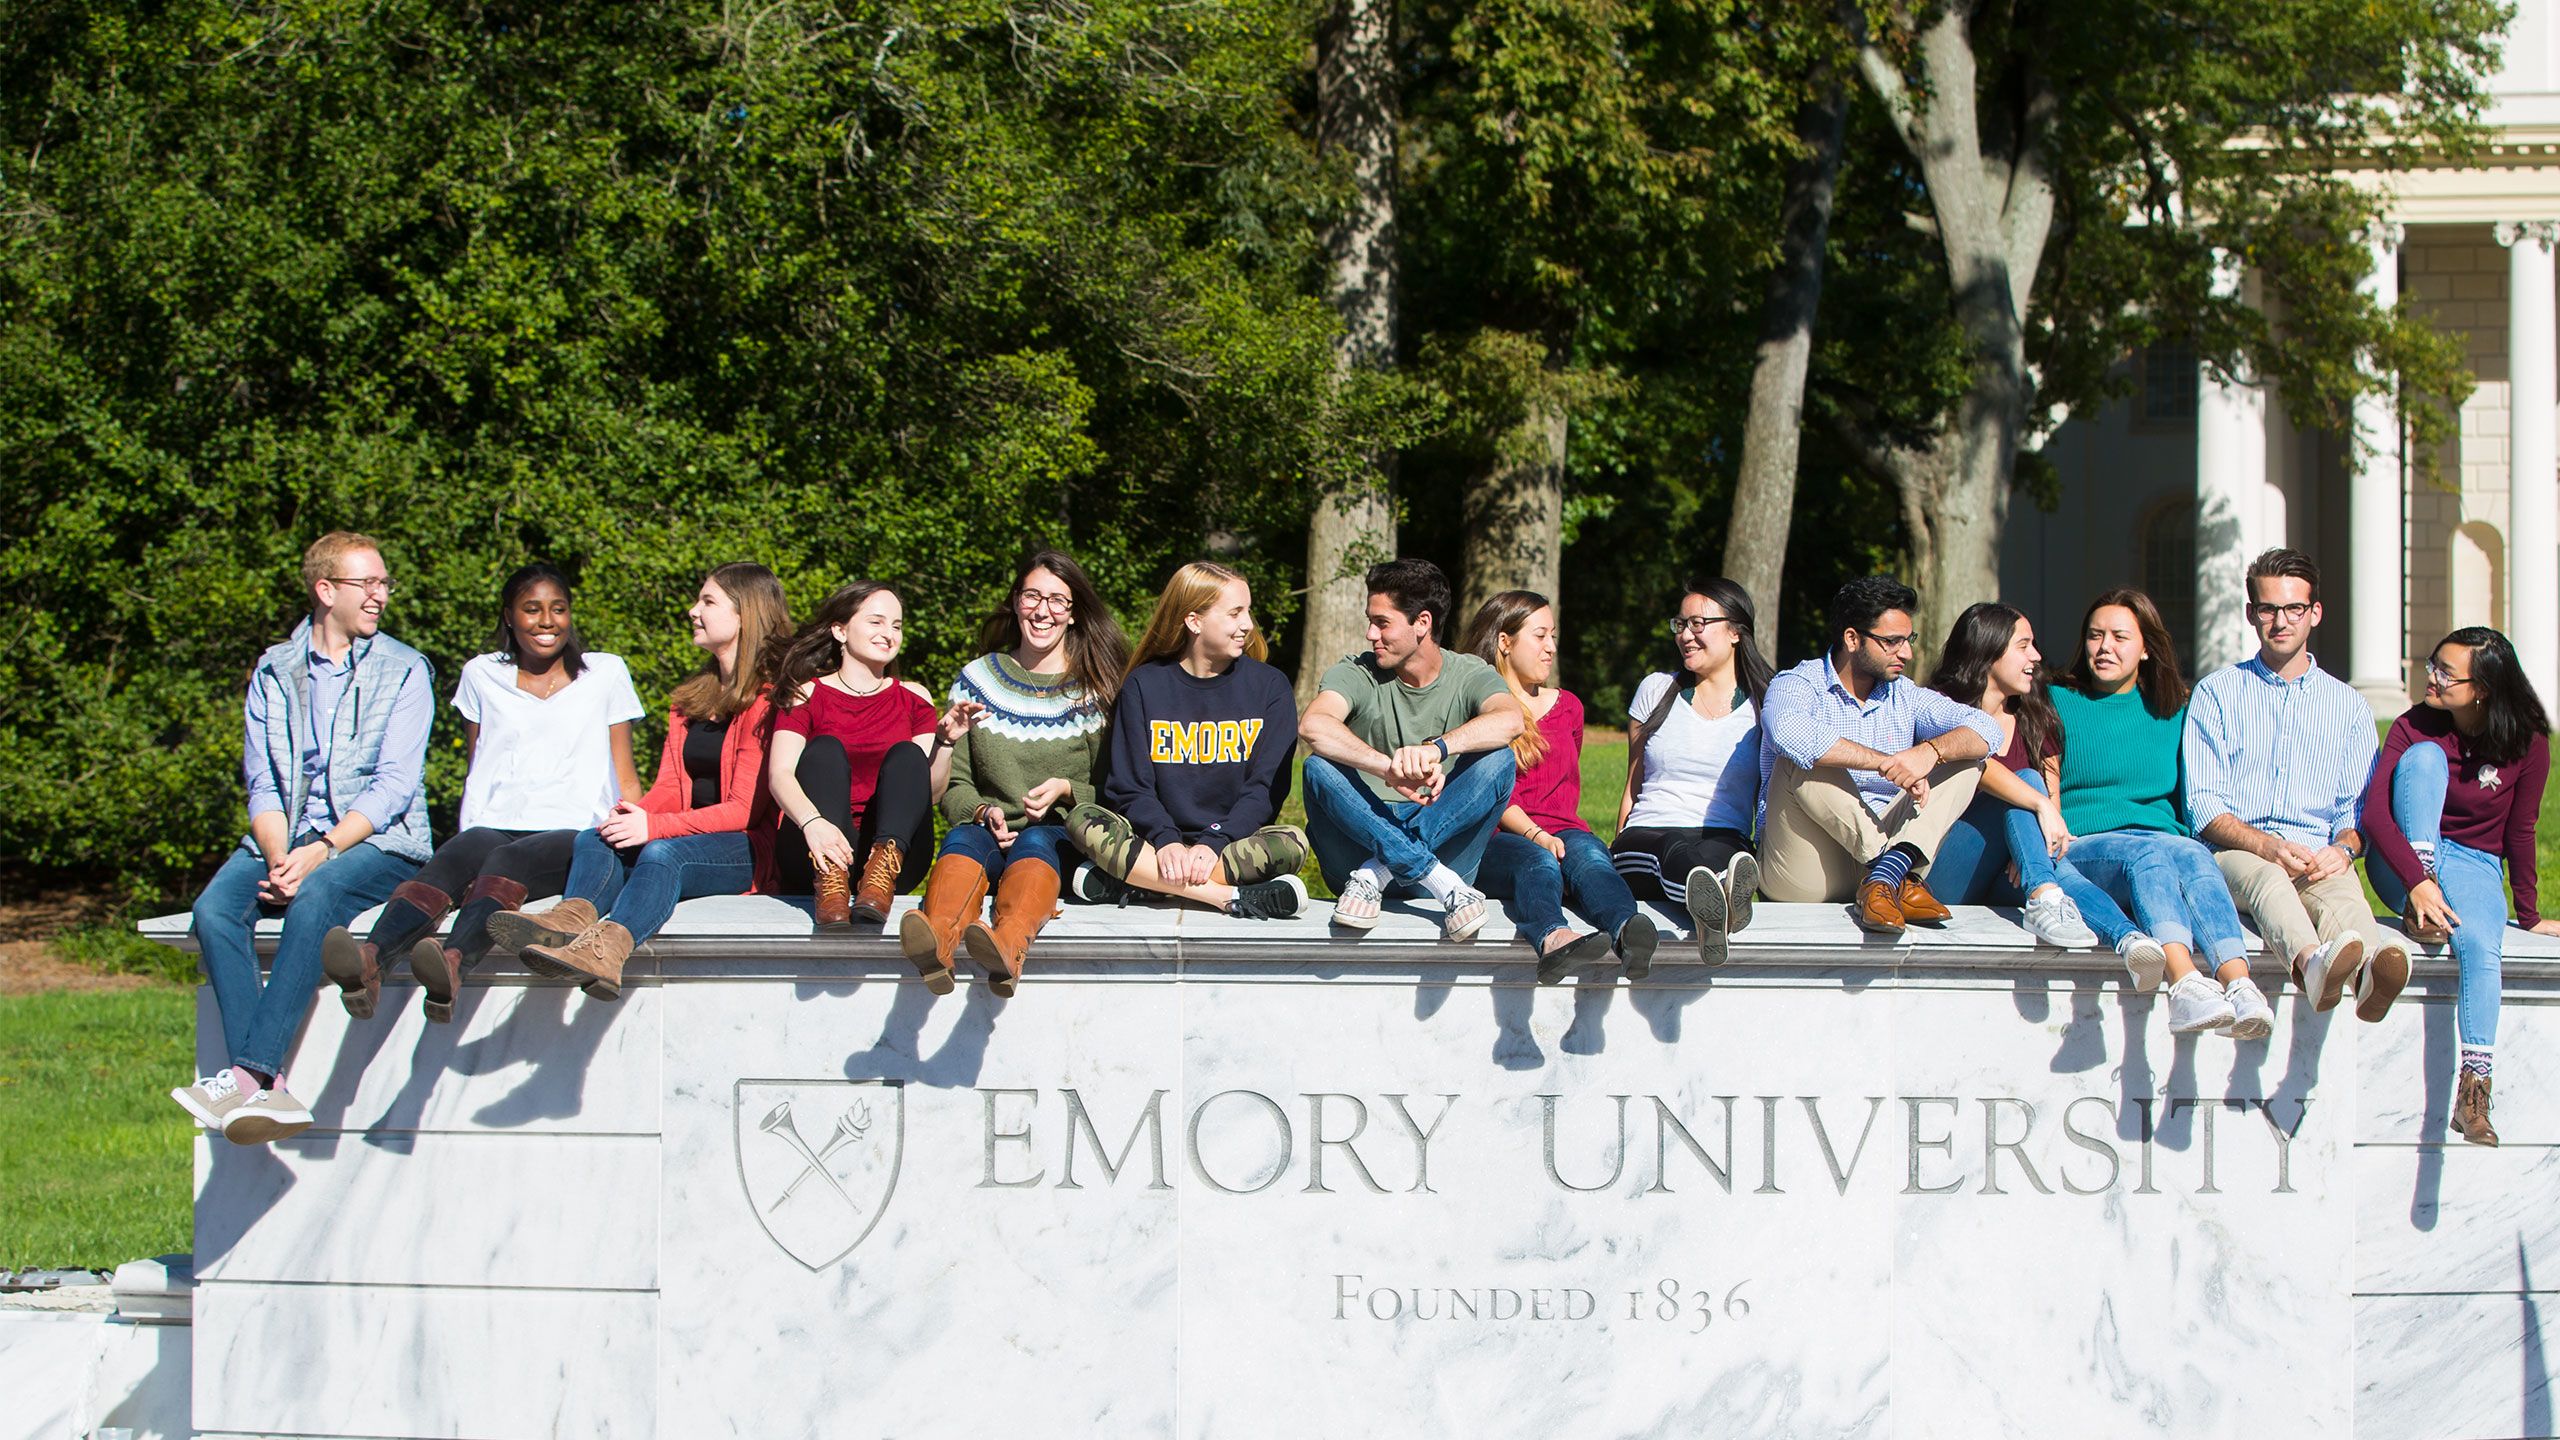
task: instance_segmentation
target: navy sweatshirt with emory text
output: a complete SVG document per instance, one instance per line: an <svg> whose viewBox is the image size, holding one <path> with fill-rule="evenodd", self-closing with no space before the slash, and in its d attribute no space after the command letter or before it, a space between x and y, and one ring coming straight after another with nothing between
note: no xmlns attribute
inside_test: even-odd
<svg viewBox="0 0 2560 1440"><path fill-rule="evenodd" d="M1289 764L1297 739L1295 698L1286 675L1264 662L1241 656L1227 672L1211 680L1192 676L1176 658L1150 661L1131 670L1116 701L1103 804L1128 819L1145 842L1159 849L1176 844L1226 845L1273 822L1289 789Z"/></svg>

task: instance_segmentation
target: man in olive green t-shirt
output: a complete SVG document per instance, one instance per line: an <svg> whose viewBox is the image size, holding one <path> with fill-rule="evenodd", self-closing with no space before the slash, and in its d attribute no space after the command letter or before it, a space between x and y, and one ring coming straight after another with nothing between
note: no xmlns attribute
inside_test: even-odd
<svg viewBox="0 0 2560 1440"><path fill-rule="evenodd" d="M1369 653L1347 657L1330 668L1300 723L1300 737L1311 752L1303 768L1309 837L1326 881L1336 890L1335 924L1362 932L1376 925L1390 886L1428 892L1444 906L1444 939L1471 941L1490 913L1472 880L1497 818L1508 801L1517 775L1509 747L1525 723L1519 706L1494 668L1474 656L1444 650L1438 640L1453 604L1446 576L1428 561L1401 559L1373 567L1367 575Z"/></svg>

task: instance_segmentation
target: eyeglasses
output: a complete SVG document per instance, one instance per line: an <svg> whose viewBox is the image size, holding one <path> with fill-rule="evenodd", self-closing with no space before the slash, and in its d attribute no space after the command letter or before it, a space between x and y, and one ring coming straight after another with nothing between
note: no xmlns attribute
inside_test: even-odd
<svg viewBox="0 0 2560 1440"><path fill-rule="evenodd" d="M1720 616L1673 617L1668 623L1669 632L1675 639L1691 633L1702 634L1715 624L1737 624L1731 618Z"/></svg>
<svg viewBox="0 0 2560 1440"><path fill-rule="evenodd" d="M1907 632L1900 635L1888 635L1872 632L1865 632L1865 638L1890 653L1910 649L1914 638L1913 634Z"/></svg>
<svg viewBox="0 0 2560 1440"><path fill-rule="evenodd" d="M2252 603L2248 608L2251 615L2260 622L2272 622L2280 617L2288 623L2299 623L2305 619L2312 606L2308 603L2272 604Z"/></svg>
<svg viewBox="0 0 2560 1440"><path fill-rule="evenodd" d="M389 595L395 589L395 582L387 577L362 577L326 576L330 583L358 588L370 593Z"/></svg>
<svg viewBox="0 0 2560 1440"><path fill-rule="evenodd" d="M2457 677L2448 669L2437 661L2431 659L2425 663L2425 671L2430 680L2441 688L2451 688L2458 685L2472 683L2471 677Z"/></svg>
<svg viewBox="0 0 2560 1440"><path fill-rule="evenodd" d="M1073 599L1069 594L1024 589L1016 594L1016 601L1027 609L1044 609L1062 615L1073 615Z"/></svg>

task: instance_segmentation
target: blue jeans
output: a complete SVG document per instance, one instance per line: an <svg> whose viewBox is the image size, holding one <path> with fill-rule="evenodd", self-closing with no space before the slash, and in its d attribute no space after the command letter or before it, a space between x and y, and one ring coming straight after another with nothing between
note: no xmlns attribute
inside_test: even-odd
<svg viewBox="0 0 2560 1440"><path fill-rule="evenodd" d="M1610 850L1588 830L1553 831L1566 847L1562 862L1527 837L1497 830L1487 842L1480 866L1481 889L1490 896L1509 901L1519 938L1533 947L1541 945L1546 936L1564 924L1563 906L1569 901L1575 912L1613 939L1637 910L1630 888L1614 867Z"/></svg>
<svg viewBox="0 0 2560 1440"><path fill-rule="evenodd" d="M274 913L257 896L268 867L253 849L236 850L219 869L193 906L193 931L216 998L231 1063L269 1075L281 1075L286 1052L308 1012L321 978L321 937L389 897L393 890L416 873L418 864L370 844L361 844L312 870L283 912L284 924L271 975L262 983L253 941L255 923L262 913ZM298 847L317 837L306 833L291 842Z"/></svg>
<svg viewBox="0 0 2560 1440"><path fill-rule="evenodd" d="M1037 824L1015 830L1015 839L1011 847L1000 846L992 831L981 823L970 822L953 825L941 845L938 855L962 855L979 862L991 882L998 880L1011 862L1030 861L1046 865L1060 875L1062 884L1076 853L1072 850L1068 828L1061 824Z"/></svg>
<svg viewBox="0 0 2560 1440"><path fill-rule="evenodd" d="M1924 876L1931 893L1946 904L2018 904L2048 883L2058 885L2102 943L2111 947L2135 927L2120 906L2071 862L2070 853L2060 859L2049 854L2035 814L1984 793L1969 806L1940 844ZM2017 777L2038 794L2046 792L2042 774L2028 770ZM2019 883L2012 887L2003 872L2014 859L2019 871Z"/></svg>
<svg viewBox="0 0 2560 1440"><path fill-rule="evenodd" d="M2440 746L2415 743L2402 753L2391 778L2392 815L2407 839L2434 845L2436 878L2447 903L2461 920L2450 936L2458 968L2457 1024L2460 1041L2467 1046L2494 1046L2501 1004L2503 936L2507 918L2507 897L2500 857L2441 837L2442 814L2449 781L2449 762ZM2395 913L2406 915L2408 890L2389 864L2368 861L2367 873L2378 897Z"/></svg>
<svg viewBox="0 0 2560 1440"><path fill-rule="evenodd" d="M617 851L594 829L579 832L563 896L588 900L605 918L624 927L638 944L659 932L679 900L703 896L744 894L754 883L753 852L744 832L724 832L651 840L630 851Z"/></svg>
<svg viewBox="0 0 2560 1440"><path fill-rule="evenodd" d="M1440 795L1428 805L1378 798L1356 771L1311 754L1303 765L1303 784L1310 842L1327 884L1339 893L1353 870L1375 858L1386 864L1398 885L1417 890L1435 863L1445 863L1463 879L1473 884L1497 817L1507 804L1517 776L1512 752L1505 748L1479 754L1449 777Z"/></svg>
<svg viewBox="0 0 2560 1440"><path fill-rule="evenodd" d="M2129 911L2143 930L2160 943L2181 945L2198 954L2200 967L2211 971L2246 954L2247 941L2227 884L2209 850L2198 840L2154 831L2121 830L2074 837L2066 857L2096 887Z"/></svg>

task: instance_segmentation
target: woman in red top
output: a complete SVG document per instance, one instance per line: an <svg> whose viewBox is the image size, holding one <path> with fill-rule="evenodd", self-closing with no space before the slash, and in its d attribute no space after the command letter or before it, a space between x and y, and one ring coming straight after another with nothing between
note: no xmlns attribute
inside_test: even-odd
<svg viewBox="0 0 2560 1440"><path fill-rule="evenodd" d="M2402 915L2409 937L2431 945L2450 942L2458 964L2457 1024L2461 1053L2452 1127L2472 1143L2493 1146L2499 1142L2490 1122L2491 1067L2500 1007L2506 902L2499 879L2503 859L2519 925L2541 934L2560 934L2560 922L2538 915L2535 827L2549 768L2548 717L2504 634L2487 627L2468 627L2446 636L2428 658L2424 699L2393 722L2365 791L2360 828L2369 845L2367 873L2379 898ZM2379 1014L2396 996L2359 990L2359 1013ZM2360 985L2376 983L2369 966Z"/></svg>
<svg viewBox="0 0 2560 1440"><path fill-rule="evenodd" d="M779 687L785 697L773 743L769 784L783 821L774 846L782 893L815 895L818 928L845 929L855 919L883 923L894 898L922 878L932 852L931 807L951 773L951 745L977 709L966 701L955 705L949 725L938 725L936 709L924 688L899 678L897 661L903 647L903 604L885 583L862 580L838 590L794 637L781 663ZM862 859L858 886L849 877L857 855Z"/></svg>
<svg viewBox="0 0 2560 1440"><path fill-rule="evenodd" d="M1520 940L1539 950L1539 983L1554 984L1577 966L1615 952L1630 979L1647 975L1659 934L1613 866L1610 852L1578 814L1584 709L1577 697L1554 686L1556 627L1553 608L1542 595L1514 589L1488 598L1467 627L1463 648L1495 666L1531 722L1512 746L1519 771L1513 793L1484 852L1478 880L1486 895L1508 900ZM1565 920L1567 905L1598 928L1576 933Z"/></svg>
<svg viewBox="0 0 2560 1440"><path fill-rule="evenodd" d="M490 932L500 948L515 948L527 970L577 979L589 997L618 999L622 967L636 945L654 936L682 898L773 890L773 812L763 781L771 714L770 683L789 621L783 589L771 571L753 562L723 565L706 578L689 613L694 645L709 653L705 667L675 689L656 782L639 802L620 801L598 826L579 833L562 901L540 914L507 912L491 919Z"/></svg>

